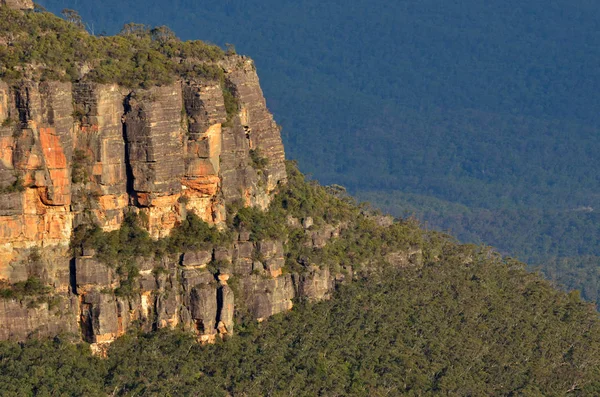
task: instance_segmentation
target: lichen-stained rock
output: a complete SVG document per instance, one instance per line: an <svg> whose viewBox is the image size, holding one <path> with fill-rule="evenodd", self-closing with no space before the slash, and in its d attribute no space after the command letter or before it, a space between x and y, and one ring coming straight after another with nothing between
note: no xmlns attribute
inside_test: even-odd
<svg viewBox="0 0 600 397"><path fill-rule="evenodd" d="M333 279L328 268L321 269L313 265L306 273L298 276L298 296L306 298L311 301L318 301L330 298L334 283Z"/></svg>
<svg viewBox="0 0 600 397"><path fill-rule="evenodd" d="M175 328L180 322L178 309L181 303L179 298L181 297L171 288L166 291L159 294L156 298L156 306L157 314L156 324L157 328Z"/></svg>
<svg viewBox="0 0 600 397"><path fill-rule="evenodd" d="M126 192L125 157L125 143L123 139L123 128L122 119L124 111L123 103L127 91L113 84L107 85L82 82L73 85L73 98L75 105L74 116L79 128L76 131L76 148L82 151L84 165L89 168L87 177L96 189L104 195L111 194L121 194Z"/></svg>
<svg viewBox="0 0 600 397"><path fill-rule="evenodd" d="M116 230L123 220L123 209L129 205L126 182L127 182L122 118L124 113L124 98L128 92L115 85L106 85L81 82L73 86L75 134L74 153L72 164L73 175L72 180L77 187L78 197L73 206L75 211L82 214L86 211L93 213L93 219L106 231ZM77 224L88 222L83 216L75 220Z"/></svg>
<svg viewBox="0 0 600 397"><path fill-rule="evenodd" d="M295 296L295 291L291 275L287 274L276 278L270 278L259 275L254 275L244 278L240 282L242 288L240 297L237 301L242 301L245 306L249 309L253 317L261 321L275 314L291 309L293 306L292 300Z"/></svg>
<svg viewBox="0 0 600 397"><path fill-rule="evenodd" d="M273 278L282 275L282 268L285 264L283 244L281 241L265 240L257 243L257 250L265 268Z"/></svg>
<svg viewBox="0 0 600 397"><path fill-rule="evenodd" d="M202 140L209 128L215 125L221 124L225 122L227 118L221 84L217 81L208 81L192 82L188 81L182 83L183 96L185 109L187 115L188 129L190 140L195 141Z"/></svg>
<svg viewBox="0 0 600 397"><path fill-rule="evenodd" d="M22 341L30 337L51 337L61 333L69 333L78 334L77 311L77 299L72 299L64 295L56 295L52 300L51 305L47 302L33 303L35 298L27 298L22 302L15 300L0 300L0 340L9 340Z"/></svg>
<svg viewBox="0 0 600 397"><path fill-rule="evenodd" d="M201 251L192 251L184 253L182 257L182 266L192 268L202 268L206 267L208 263L212 260L213 255L212 250L205 250Z"/></svg>
<svg viewBox="0 0 600 397"><path fill-rule="evenodd" d="M189 268L185 268L181 270L181 284L186 292L190 293L193 287L200 284L209 284L215 281L214 275L205 269Z"/></svg>
<svg viewBox="0 0 600 397"><path fill-rule="evenodd" d="M251 274L253 270L254 254L254 243L247 241L242 241L238 242L235 242L233 251L232 264L233 264L232 269L233 274L238 275L247 275Z"/></svg>
<svg viewBox="0 0 600 397"><path fill-rule="evenodd" d="M202 336L208 336L216 334L216 322L218 310L217 297L217 290L215 284L212 284L201 284L192 288L191 294L190 307L191 315L194 321L198 334Z"/></svg>
<svg viewBox="0 0 600 397"><path fill-rule="evenodd" d="M80 320L82 332L87 342L94 343L104 343L112 341L123 332L119 318L120 306L115 297L111 294L107 294L94 291L81 296L82 300L80 308Z"/></svg>
<svg viewBox="0 0 600 397"><path fill-rule="evenodd" d="M181 124L181 113L183 105L182 94L179 84L166 86L134 91L126 100L125 127L125 134L128 160L132 175L131 188L137 195L138 204L142 206L151 206L154 198L181 192L181 180L185 172L183 160L184 155L183 136Z"/></svg>
<svg viewBox="0 0 600 397"><path fill-rule="evenodd" d="M234 330L235 297L231 288L225 283L219 288L218 302L220 311L219 314L219 321L217 325L217 328L220 334L225 334L232 335Z"/></svg>
<svg viewBox="0 0 600 397"><path fill-rule="evenodd" d="M95 260L91 257L79 257L75 259L74 280L76 284L76 293L81 294L97 289L110 288L115 288L117 279L114 269L106 265Z"/></svg>
<svg viewBox="0 0 600 397"><path fill-rule="evenodd" d="M267 176L267 190L272 191L279 182L287 180L284 161L285 157L283 144L281 138L279 126L274 122L273 117L267 108L254 63L251 59L241 56L231 59L227 72L227 79L232 85L240 104L240 122L248 137L250 149L260 149L262 155L268 159L268 163L264 170Z"/></svg>
<svg viewBox="0 0 600 397"><path fill-rule="evenodd" d="M152 236L157 237L166 236L183 215L179 200L182 189L182 179L185 173L184 151L184 133L182 129L182 115L183 101L180 83L167 86L150 88L146 90L138 90L129 95L125 101L124 134L126 141L126 159L128 166L128 190L135 202L149 218L149 229Z"/></svg>
<svg viewBox="0 0 600 397"><path fill-rule="evenodd" d="M286 180L286 174L284 160L284 151L279 128L268 111L255 68L253 61L247 57L237 56L229 59L225 62L226 78L229 89L237 99L239 103L239 111L233 122L231 127L224 128L221 160L223 189L226 199L231 201L242 199L246 204L266 208L269 202L269 195L278 185ZM251 149L268 160L266 165L261 169L256 169L249 154Z"/></svg>
<svg viewBox="0 0 600 397"><path fill-rule="evenodd" d="M13 216L18 215L22 213L23 203L22 204L23 195L19 192L12 192L0 195L0 216Z"/></svg>

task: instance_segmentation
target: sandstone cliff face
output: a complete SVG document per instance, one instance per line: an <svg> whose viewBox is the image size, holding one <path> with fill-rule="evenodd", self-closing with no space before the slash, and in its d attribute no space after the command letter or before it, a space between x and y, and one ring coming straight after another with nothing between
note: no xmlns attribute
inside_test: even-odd
<svg viewBox="0 0 600 397"><path fill-rule="evenodd" d="M233 114L226 114L222 83L213 80L181 81L168 86L131 90L122 87L85 82L73 83L24 81L18 84L0 83L0 283L12 284L36 277L52 288L61 303L2 300L0 307L0 339L22 339L33 333L46 335L75 330L92 343L110 341L123 332L133 320L138 320L151 327L183 325L210 339L218 332L232 332L235 294L227 282L228 274L222 274L218 280L204 268L215 257L233 262L238 273L249 275L254 268L247 263L254 250L268 250L267 256L279 256L263 266L264 277L276 279L270 287L278 300L275 309L256 309L261 315L292 307L289 277L281 279L282 247L256 247L248 241L237 241L229 250L207 253L204 258L192 253L167 260L159 266L166 271L159 276L152 273L157 264L145 264L140 281L141 295L135 299L122 299L106 292L119 285L115 272L86 254L73 260L68 246L74 229L79 225L96 223L105 231L118 230L127 210L146 214L149 232L154 238L166 236L191 210L208 223L219 226L225 223L225 204L239 201L248 206L267 207L278 184L285 183L284 151L278 127L267 109L252 60L239 56L231 56L221 62L227 88L237 100L238 110ZM252 162L257 152L269 162L260 168ZM249 282L247 289L265 288L263 279Z"/></svg>
<svg viewBox="0 0 600 397"><path fill-rule="evenodd" d="M279 185L287 182L280 132L266 106L253 63L246 57L230 56L218 64L224 71L224 81L211 80L181 81L165 86L132 90L115 85L84 82L73 83L24 81L14 84L0 83L0 293L7 285L17 289L34 280L40 280L43 294L0 296L0 339L23 340L30 337L48 337L64 332L77 335L101 353L103 347L135 325L147 331L176 327L195 333L200 341L208 342L233 333L235 319L240 317L261 320L292 308L295 298L316 301L329 298L336 284L352 277L351 266L345 266L345 276L306 262L302 275L285 271L284 238L255 241L241 226L230 243L210 246L201 251L166 254L159 259L134 258L137 276L131 279L124 269L101 262L90 248L71 250L69 244L78 226L95 224L105 231L119 230L129 212L141 213L150 235L155 238L167 236L191 211L215 227L225 227L227 203L266 209ZM289 215L287 225L304 234L305 249L322 249L348 225L315 223L309 216L301 221ZM389 253L388 262L403 266L418 264L421 259L418 247L409 252ZM238 107L232 111L226 104L226 91L235 98ZM132 283L126 293L119 293L126 282Z"/></svg>

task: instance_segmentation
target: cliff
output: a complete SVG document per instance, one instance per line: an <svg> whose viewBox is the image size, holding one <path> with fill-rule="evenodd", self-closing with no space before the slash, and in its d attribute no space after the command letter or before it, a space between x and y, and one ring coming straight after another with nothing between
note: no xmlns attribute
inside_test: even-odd
<svg viewBox="0 0 600 397"><path fill-rule="evenodd" d="M291 308L295 298L325 299L343 275L308 261L294 271L285 266L290 251L288 232L257 237L251 221L231 225L237 208L254 208L259 217L286 183L287 176L280 130L267 109L253 61L245 56L228 55L216 60L193 63L211 71L192 76L181 74L169 82L132 88L114 83L101 83L88 76L90 68L80 63L77 77L68 80L41 78L34 69L0 82L0 303L0 339L21 340L34 336L51 336L64 332L73 333L96 346L112 341L134 324L148 330L176 326L197 333L199 340L212 341L216 335L232 334L236 314L260 320ZM230 237L224 242L180 247L182 252L104 260L93 245L73 241L91 228L104 235L133 226L126 220L133 214L157 246L192 214ZM310 217L303 219L288 214L287 222L303 239L299 247L321 249L345 227L342 223L318 219L318 228ZM16 64L12 70L27 70L31 65ZM8 5L14 8L28 8L20 3ZM135 228L128 234L142 233Z"/></svg>

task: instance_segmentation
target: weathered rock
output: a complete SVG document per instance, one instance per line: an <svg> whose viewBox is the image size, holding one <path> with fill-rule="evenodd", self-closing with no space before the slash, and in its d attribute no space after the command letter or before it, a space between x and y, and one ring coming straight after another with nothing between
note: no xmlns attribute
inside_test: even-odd
<svg viewBox="0 0 600 397"><path fill-rule="evenodd" d="M118 229L123 219L123 209L129 205L129 198L127 192L127 180L122 118L124 113L124 100L126 92L117 86L86 83L78 83L73 86L73 94L76 129L75 136L75 154L72 165L74 182L77 187L78 197L76 208L77 214L84 214L86 210L93 214L93 220L107 231ZM77 217L76 225L90 221L84 217ZM76 183L85 183L85 186L80 186Z"/></svg>
<svg viewBox="0 0 600 397"><path fill-rule="evenodd" d="M200 335L213 335L216 331L216 327L217 311L218 307L217 302L217 290L214 284L203 284L192 288L190 305L192 318L195 321L196 329Z"/></svg>
<svg viewBox="0 0 600 397"><path fill-rule="evenodd" d="M249 309L253 317L261 321L275 314L291 309L293 306L292 300L295 296L295 291L291 275L285 275L275 278L268 278L256 275L253 275L241 281L243 290L240 298L244 301L244 305Z"/></svg>
<svg viewBox="0 0 600 397"><path fill-rule="evenodd" d="M218 302L220 310L219 314L219 318L218 329L220 334L233 334L234 328L234 315L235 299L234 294L231 288L227 284L223 284L219 289Z"/></svg>
<svg viewBox="0 0 600 397"><path fill-rule="evenodd" d="M233 267L233 273L237 275L248 275L252 272L253 268L253 263L254 243L247 241L243 241L234 243L234 247L232 259Z"/></svg>
<svg viewBox="0 0 600 397"><path fill-rule="evenodd" d="M186 267L205 267L212 259L212 251L198 251L196 252L186 252L183 256L182 261L182 265Z"/></svg>
<svg viewBox="0 0 600 397"><path fill-rule="evenodd" d="M93 291L82 296L80 322L85 340L91 343L103 343L112 341L123 332L122 325L120 318L122 309L113 295Z"/></svg>
<svg viewBox="0 0 600 397"><path fill-rule="evenodd" d="M233 253L232 254L232 249L225 247L216 247L214 250L213 254L213 258L215 261L230 262L232 261Z"/></svg>
<svg viewBox="0 0 600 397"><path fill-rule="evenodd" d="M286 181L286 174L284 160L284 152L279 129L268 110L261 90L253 61L244 57L233 57L224 64L229 89L239 101L239 111L233 122L231 127L224 127L221 158L222 170L222 188L227 201L243 200L247 205L254 205L266 208L270 200L270 195L278 184ZM267 165L262 169L254 169L249 150L257 150L260 155L268 159Z"/></svg>
<svg viewBox="0 0 600 397"><path fill-rule="evenodd" d="M180 323L178 309L180 302L179 295L171 289L170 289L157 296L156 308L157 310L157 319L156 324L158 328L175 328Z"/></svg>
<svg viewBox="0 0 600 397"><path fill-rule="evenodd" d="M403 250L391 252L387 254L385 258L387 262L395 266L402 267L414 266L418 266L422 265L423 257L422 248L414 246L416 247L411 247L407 250Z"/></svg>
<svg viewBox="0 0 600 397"><path fill-rule="evenodd" d="M81 294L85 294L85 292L97 289L110 288L116 287L115 283L117 280L113 269L104 264L97 261L90 257L79 257L75 259L74 277L76 284L76 293Z"/></svg>
<svg viewBox="0 0 600 397"><path fill-rule="evenodd" d="M333 287L334 281L328 268L321 269L314 266L306 273L299 276L298 289L298 296L306 298L311 301L318 301L330 298Z"/></svg>
<svg viewBox="0 0 600 397"><path fill-rule="evenodd" d="M309 245L316 248L321 248L325 246L331 239L339 237L340 232L342 228L342 225L335 226L326 224L314 230L310 234L310 238Z"/></svg>
<svg viewBox="0 0 600 397"><path fill-rule="evenodd" d="M48 302L34 303L35 298L29 298L21 302L14 300L0 300L0 340L10 340L21 341L33 336L38 337L50 337L65 332L78 334L77 313L77 301L69 299L66 295L56 296L53 300L53 305L50 309Z"/></svg>
<svg viewBox="0 0 600 397"><path fill-rule="evenodd" d="M257 244L257 250L261 259L263 259L263 265L272 277L277 277L282 274L282 268L285 263L283 245L282 241L262 241Z"/></svg>
<svg viewBox="0 0 600 397"><path fill-rule="evenodd" d="M201 284L208 284L215 281L214 275L208 271L204 269L190 269L186 268L181 271L182 284L183 288L187 291L191 291L194 286Z"/></svg>

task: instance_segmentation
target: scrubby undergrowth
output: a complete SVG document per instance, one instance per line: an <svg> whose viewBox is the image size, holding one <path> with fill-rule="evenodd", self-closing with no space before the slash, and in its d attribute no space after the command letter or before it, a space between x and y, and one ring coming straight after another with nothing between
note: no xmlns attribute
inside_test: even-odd
<svg viewBox="0 0 600 397"><path fill-rule="evenodd" d="M275 198L268 212L230 207L227 232L219 232L191 216L168 239L152 242L131 216L120 231L103 234L90 228L77 243L94 246L103 260L134 255L124 247L155 255L226 241L229 234L246 228L255 239L288 236L286 255L289 271L301 271L306 264L328 266L335 271L347 266L357 269L354 282L340 285L331 300L319 303L298 302L291 312L277 315L260 324L251 321L237 324L236 336L208 346L197 344L193 336L177 331L163 331L147 334L132 332L112 343L106 360L92 357L88 348L57 338L51 342L32 341L20 345L8 342L0 342L0 381L5 395L86 395L204 395L208 396L345 395L365 396L410 395L597 395L600 391L600 323L593 307L581 301L577 293L561 293L538 275L526 271L523 264L481 247L458 244L445 235L420 229L414 222L402 221L383 226L373 214L352 204L350 199L333 196L328 190L304 179L292 164L288 164L289 183ZM346 223L343 233L323 248L307 248L290 218L313 218L315 225ZM413 247L423 250L420 266L394 266L386 262L387 253L405 251Z"/></svg>

